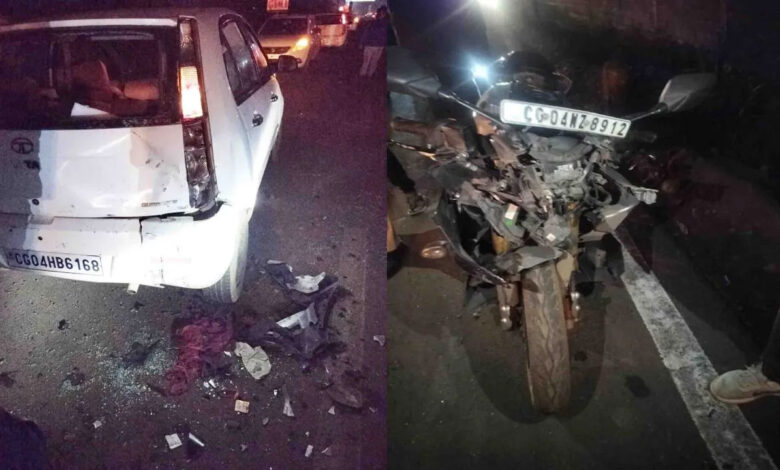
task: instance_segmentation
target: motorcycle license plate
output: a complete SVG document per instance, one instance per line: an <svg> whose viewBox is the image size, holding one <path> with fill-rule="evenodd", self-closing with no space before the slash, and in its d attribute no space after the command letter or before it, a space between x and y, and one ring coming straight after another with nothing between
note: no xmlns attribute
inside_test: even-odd
<svg viewBox="0 0 780 470"><path fill-rule="evenodd" d="M555 129L594 134L618 138L625 138L631 125L630 121L585 111L513 100L502 100L500 104L500 117L502 121L508 124Z"/></svg>

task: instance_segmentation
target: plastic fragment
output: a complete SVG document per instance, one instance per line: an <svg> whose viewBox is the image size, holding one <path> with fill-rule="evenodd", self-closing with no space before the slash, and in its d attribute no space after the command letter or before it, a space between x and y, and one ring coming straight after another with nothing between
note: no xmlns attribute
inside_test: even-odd
<svg viewBox="0 0 780 470"><path fill-rule="evenodd" d="M271 363L269 358L265 351L259 346L253 347L246 343L242 342L237 342L235 348L235 354L240 357L245 368L254 379L258 380L270 373L271 369Z"/></svg>
<svg viewBox="0 0 780 470"><path fill-rule="evenodd" d="M310 457L314 449L315 448L311 445L307 445L307 447L305 453L305 457L308 458Z"/></svg>
<svg viewBox="0 0 780 470"><path fill-rule="evenodd" d="M247 401L240 400L236 400L234 410L237 412L247 414L249 413L249 406L251 404Z"/></svg>
<svg viewBox="0 0 780 470"><path fill-rule="evenodd" d="M188 433L188 439L195 443L196 444L201 447L205 447L205 445L201 440L191 433Z"/></svg>
<svg viewBox="0 0 780 470"><path fill-rule="evenodd" d="M284 415L290 417L294 417L294 415L289 398L285 397L283 412Z"/></svg>
<svg viewBox="0 0 780 470"><path fill-rule="evenodd" d="M169 448L170 449L172 450L182 446L182 442L179 437L178 434L169 434L171 435L166 435L165 438Z"/></svg>

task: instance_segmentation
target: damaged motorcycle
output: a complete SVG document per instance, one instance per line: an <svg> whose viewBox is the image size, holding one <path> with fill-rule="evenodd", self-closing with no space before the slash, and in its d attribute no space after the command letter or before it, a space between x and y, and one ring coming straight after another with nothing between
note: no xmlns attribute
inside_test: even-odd
<svg viewBox="0 0 780 470"><path fill-rule="evenodd" d="M565 96L572 82L558 73L542 59L526 52L513 53L496 61L489 70L491 79L474 104L443 88L437 77L415 59L409 50L392 46L388 50L388 89L393 93L456 104L471 113L474 123L448 119L428 123L395 117L390 121L390 149L404 149L431 160L429 173L441 188L431 216L442 232L447 249L470 276L470 285L487 284L495 286L501 325L506 331L522 325L526 347L527 382L533 408L542 413L555 413L565 409L570 399L571 386L568 335L580 317L576 277L592 275L584 272L599 262L587 253L603 253L599 247L606 235L612 233L638 203L654 204L657 191L632 184L618 170L621 159L630 151L631 140L652 141L651 133L632 131L632 123L653 115L688 110L702 101L715 82L714 75L700 73L675 76L667 83L656 106L645 112L619 118L571 108ZM425 248L440 253L442 246Z"/></svg>

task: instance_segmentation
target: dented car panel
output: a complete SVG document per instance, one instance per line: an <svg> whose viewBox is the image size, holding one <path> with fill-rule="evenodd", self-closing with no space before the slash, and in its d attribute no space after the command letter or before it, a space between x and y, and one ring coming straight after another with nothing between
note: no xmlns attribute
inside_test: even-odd
<svg viewBox="0 0 780 470"><path fill-rule="evenodd" d="M6 184L0 186L0 212L63 217L142 217L166 213L185 212L189 210L189 194L184 163L181 125L104 129L24 131L0 130L0 173L8 176ZM20 153L13 150L14 142L29 143L29 152Z"/></svg>

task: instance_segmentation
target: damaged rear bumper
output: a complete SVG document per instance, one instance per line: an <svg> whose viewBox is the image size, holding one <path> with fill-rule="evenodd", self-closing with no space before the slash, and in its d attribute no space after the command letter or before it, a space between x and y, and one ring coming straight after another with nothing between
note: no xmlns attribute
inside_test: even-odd
<svg viewBox="0 0 780 470"><path fill-rule="evenodd" d="M234 252L239 230L246 221L239 210L224 204L219 210L207 219L197 220L191 216L159 217L140 219L97 219L55 218L43 224L28 220L28 216L0 214L0 267L24 270L12 266L7 258L9 249L79 256L100 256L102 263L102 275L35 270L38 274L82 281L160 286L165 285L198 289L210 286L217 282L228 268Z"/></svg>

